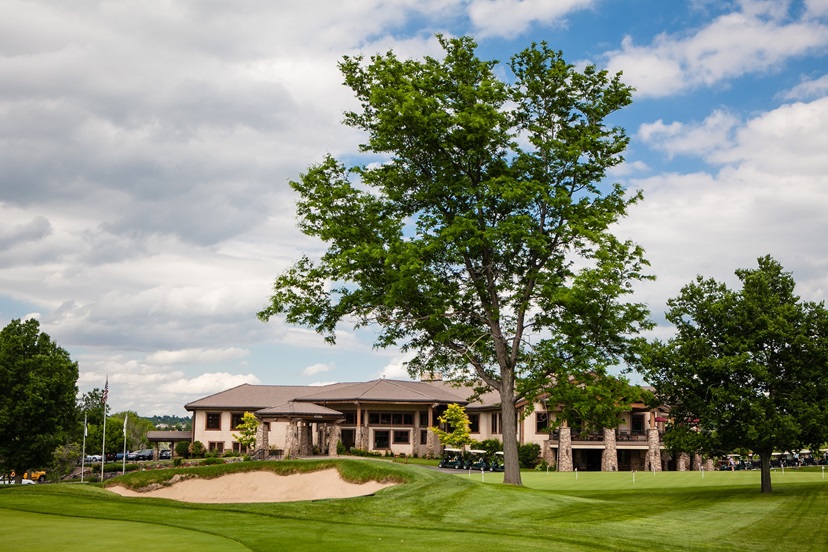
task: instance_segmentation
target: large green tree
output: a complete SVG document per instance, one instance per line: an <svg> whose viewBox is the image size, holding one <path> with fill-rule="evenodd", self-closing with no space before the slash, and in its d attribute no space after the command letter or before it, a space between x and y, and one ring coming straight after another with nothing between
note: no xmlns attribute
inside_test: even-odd
<svg viewBox="0 0 828 552"><path fill-rule="evenodd" d="M589 65L580 72L545 44L533 45L511 58L509 79L500 79L496 61L479 60L473 38L438 38L445 51L444 59L402 60L392 52L370 58L345 57L339 68L362 106L346 114L344 123L364 133L368 164L349 168L329 156L290 185L298 192L299 229L327 243L328 249L318 261L305 257L276 278L270 304L258 315L264 320L284 314L287 322L312 327L332 343L339 323L378 327L377 347L397 345L416 354L408 366L410 373L440 372L448 379L472 382L500 393L506 484L521 484L518 460L516 401L533 395L564 362L612 364L628 354L629 339L645 322L647 313L643 306L620 300L642 276L643 253L636 245L615 238L610 229L640 196L626 193L620 186L603 183L608 169L620 163L628 140L623 129L607 125L607 117L631 102L631 91L619 78Z"/></svg>
<svg viewBox="0 0 828 552"><path fill-rule="evenodd" d="M47 334L41 332L39 322L33 318L22 322L18 319L11 321L0 333L0 467L5 472L14 471L19 481L27 469L48 466L56 447L66 442L72 431L76 430L78 421L76 404L78 367L65 350L54 343Z"/></svg>
<svg viewBox="0 0 828 552"><path fill-rule="evenodd" d="M805 302L794 294L795 280L770 256L758 259L758 268L736 270L742 289L732 290L722 283L700 277L683 288L678 296L668 302L667 319L676 326L676 335L666 343L655 342L646 377L656 389L660 399L670 406L675 425L683 435L681 441L712 452L747 449L760 455L761 463L761 492L771 493L770 459L774 451L795 451L807 446L816 451L828 440L828 313L822 303Z"/></svg>

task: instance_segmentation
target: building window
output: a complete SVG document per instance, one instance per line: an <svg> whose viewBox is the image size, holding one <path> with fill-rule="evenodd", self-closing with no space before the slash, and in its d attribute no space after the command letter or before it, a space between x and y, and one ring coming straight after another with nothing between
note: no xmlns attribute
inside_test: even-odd
<svg viewBox="0 0 828 552"><path fill-rule="evenodd" d="M480 433L479 425L480 418L480 414L469 414L469 424L470 432L475 434Z"/></svg>
<svg viewBox="0 0 828 552"><path fill-rule="evenodd" d="M386 430L378 430L374 432L374 449L386 449L390 448L390 444L389 440L390 436L390 432Z"/></svg>
<svg viewBox="0 0 828 552"><path fill-rule="evenodd" d="M208 412L206 415L206 429L211 430L221 430L221 413L213 412Z"/></svg>
<svg viewBox="0 0 828 552"><path fill-rule="evenodd" d="M500 434L500 413L491 413L491 434Z"/></svg>
<svg viewBox="0 0 828 552"><path fill-rule="evenodd" d="M549 417L547 412L536 412L536 433L547 433L549 430Z"/></svg>
<svg viewBox="0 0 828 552"><path fill-rule="evenodd" d="M429 425L429 420L428 411L422 411L419 413L420 425L422 427L428 427Z"/></svg>
<svg viewBox="0 0 828 552"><path fill-rule="evenodd" d="M212 452L221 453L224 451L224 442L209 442L208 445L208 450Z"/></svg>
<svg viewBox="0 0 828 552"><path fill-rule="evenodd" d="M413 425L414 417L414 413L409 413L375 412L369 413L369 424L374 425Z"/></svg>
<svg viewBox="0 0 828 552"><path fill-rule="evenodd" d="M644 416L642 415L636 414L632 416L631 425L631 429L633 434L644 434Z"/></svg>
<svg viewBox="0 0 828 552"><path fill-rule="evenodd" d="M243 422L243 414L241 413L232 413L231 416L231 428L233 429L237 429Z"/></svg>
<svg viewBox="0 0 828 552"><path fill-rule="evenodd" d="M356 412L354 411L345 411L347 412L343 412L344 418L344 422L342 422L346 425L355 425L356 423Z"/></svg>
<svg viewBox="0 0 828 552"><path fill-rule="evenodd" d="M410 444L410 431L406 430L402 430L398 431L393 431L393 442L396 444Z"/></svg>
<svg viewBox="0 0 828 552"><path fill-rule="evenodd" d="M424 445L427 444L428 436L428 430L421 430L420 433L420 444Z"/></svg>

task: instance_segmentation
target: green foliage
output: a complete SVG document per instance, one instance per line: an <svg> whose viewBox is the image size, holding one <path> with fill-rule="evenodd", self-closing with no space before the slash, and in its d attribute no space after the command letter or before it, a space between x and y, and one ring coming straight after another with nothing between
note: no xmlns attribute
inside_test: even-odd
<svg viewBox="0 0 828 552"><path fill-rule="evenodd" d="M201 463L201 464L206 466L220 464L224 464L225 461L223 459L215 457L216 456L209 456L204 459Z"/></svg>
<svg viewBox="0 0 828 552"><path fill-rule="evenodd" d="M58 446L53 453L53 457L47 471L51 481L58 482L72 471L76 465L81 455L81 447L76 443L67 443Z"/></svg>
<svg viewBox="0 0 828 552"><path fill-rule="evenodd" d="M183 461L183 459L181 456L177 456L173 458L173 466L176 467L180 467Z"/></svg>
<svg viewBox="0 0 828 552"><path fill-rule="evenodd" d="M526 468L534 468L540 461L541 446L536 443L527 443L525 444L519 445L518 450L519 459L521 467Z"/></svg>
<svg viewBox="0 0 828 552"><path fill-rule="evenodd" d="M758 259L758 269L740 269L735 272L742 285L741 290L732 290L714 280L701 277L681 290L679 296L669 301L667 317L676 327L676 336L667 343L657 342L653 345L646 376L656 389L660 399L671 406L671 415L676 421L669 441L681 447L694 447L710 453L748 448L762 458L762 492L771 492L769 459L772 452L805 448L817 449L828 440L828 323L828 313L822 303L803 302L794 293L795 283L791 274L783 271L780 264L768 256Z"/></svg>
<svg viewBox="0 0 828 552"><path fill-rule="evenodd" d="M16 318L0 331L0 471L22 473L30 468L49 465L57 447L66 442L78 425L77 392L78 366L64 349L55 344L47 334L40 332L39 322L33 318L22 322Z"/></svg>
<svg viewBox="0 0 828 552"><path fill-rule="evenodd" d="M199 441L194 441L188 445L188 452L190 457L197 458L203 457L206 453L206 449L203 444Z"/></svg>
<svg viewBox="0 0 828 552"><path fill-rule="evenodd" d="M160 429L184 431L191 429L192 420L188 417L177 416L173 415L154 415L146 418L152 423L155 429Z"/></svg>
<svg viewBox="0 0 828 552"><path fill-rule="evenodd" d="M576 421L582 423L585 430L589 432L597 432L604 428L616 428L622 421L621 413L629 412L631 404L638 402L652 403L652 393L638 386L631 386L626 378L609 374L602 367L585 371L562 370L558 373L562 376L554 385L549 387L545 399L550 408L556 406L561 409L554 420L550 420L550 428L558 428L566 421L571 427Z"/></svg>
<svg viewBox="0 0 828 552"><path fill-rule="evenodd" d="M175 443L174 449L174 453L176 457L190 458L190 442L184 441L180 441Z"/></svg>
<svg viewBox="0 0 828 552"><path fill-rule="evenodd" d="M438 419L441 423L446 425L450 431L446 432L438 427L434 427L430 428L438 437L442 445L448 447L457 447L461 448L471 443L469 419L464 407L453 403L448 405L446 410Z"/></svg>
<svg viewBox="0 0 828 552"><path fill-rule="evenodd" d="M342 455L346 453L347 451L345 446L341 440L338 440L336 446L336 451L338 455Z"/></svg>
<svg viewBox="0 0 828 552"><path fill-rule="evenodd" d="M507 483L518 484L516 401L537 396L558 370L574 365L580 370L637 361L637 332L648 327L646 306L627 301L633 282L645 279L643 250L630 242L617 239L610 229L641 196L603 182L609 169L619 164L628 140L622 128L608 126L605 119L631 102L631 89L614 76L587 65L581 72L545 44L535 44L514 56L509 65L512 74L503 80L495 62L480 59L472 38L439 38L445 58L400 59L392 52L370 58L345 57L339 67L361 107L345 114L345 124L364 133L371 165L348 167L329 156L290 184L299 195L297 206L300 230L329 246L318 262L305 256L276 278L269 304L259 315L263 321L282 314L288 323L311 327L333 344L340 321L355 321L356 326L378 325L377 347L398 345L415 353L408 366L411 373L443 373L447 379L480 382L482 389L495 389L501 397Z"/></svg>

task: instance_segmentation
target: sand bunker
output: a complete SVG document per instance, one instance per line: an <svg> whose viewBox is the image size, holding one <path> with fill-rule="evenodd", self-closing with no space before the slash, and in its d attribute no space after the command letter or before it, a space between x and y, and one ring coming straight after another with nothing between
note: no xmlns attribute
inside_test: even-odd
<svg viewBox="0 0 828 552"><path fill-rule="evenodd" d="M143 492L137 492L121 486L107 487L108 490L127 497L158 497L186 502L209 503L231 503L280 502L337 498L345 498L369 495L395 483L381 483L373 481L362 484L355 484L344 481L335 468L323 471L283 476L267 471L262 471L230 474L212 479L187 478L167 486Z"/></svg>

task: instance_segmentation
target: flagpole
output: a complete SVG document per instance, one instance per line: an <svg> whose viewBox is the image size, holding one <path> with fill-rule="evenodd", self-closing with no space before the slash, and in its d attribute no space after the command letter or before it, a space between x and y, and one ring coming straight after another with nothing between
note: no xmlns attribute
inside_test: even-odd
<svg viewBox="0 0 828 552"><path fill-rule="evenodd" d="M84 412L84 431L82 451L82 461L81 466L82 464L81 477L81 482L82 484L84 479L85 463L85 447L87 435L87 414L88 413Z"/></svg>
<svg viewBox="0 0 828 552"><path fill-rule="evenodd" d="M125 474L126 447L127 441L127 426L128 414L125 412L124 419L123 433L124 439L124 444L122 462L122 475Z"/></svg>
<svg viewBox="0 0 828 552"><path fill-rule="evenodd" d="M101 482L105 481L104 480L104 468L106 459L105 446L106 424L107 412L108 386L108 374L106 378L105 388L103 394L104 403L103 422L103 435L102 444L101 467Z"/></svg>

